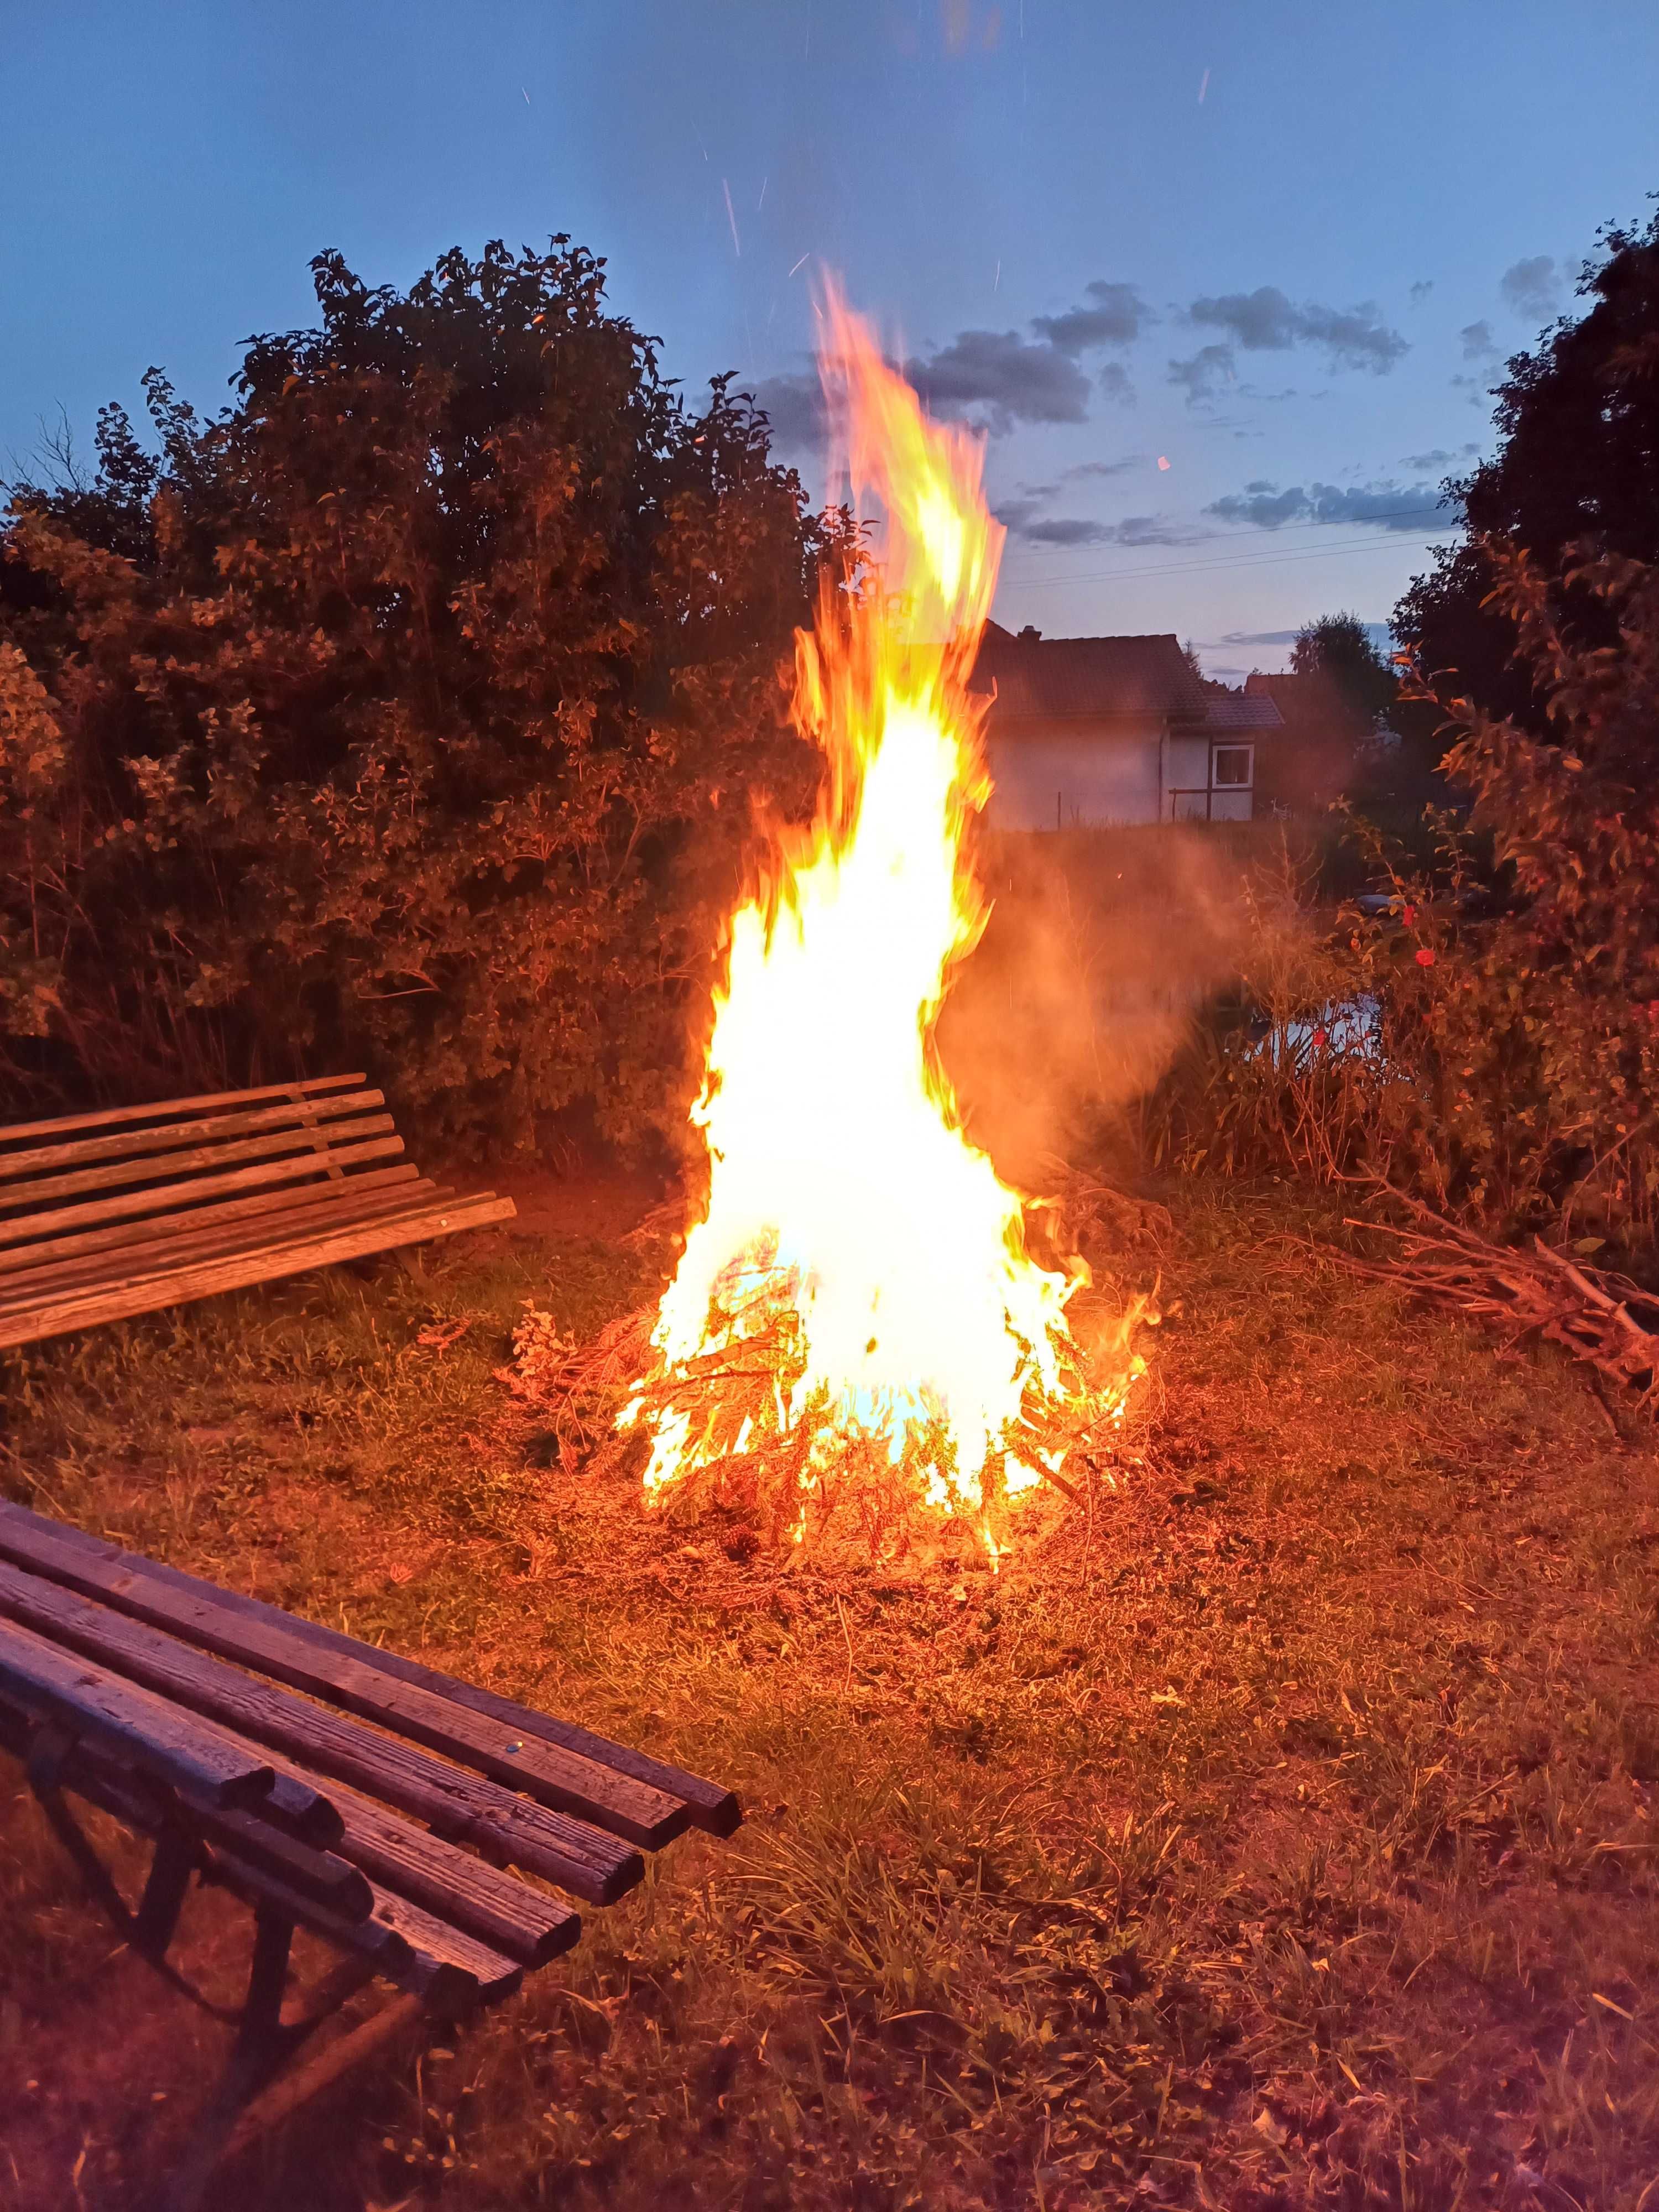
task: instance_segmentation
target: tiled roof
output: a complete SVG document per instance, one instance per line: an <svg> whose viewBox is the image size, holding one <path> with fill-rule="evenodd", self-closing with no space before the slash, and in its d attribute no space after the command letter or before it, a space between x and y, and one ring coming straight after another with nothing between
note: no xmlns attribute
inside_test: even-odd
<svg viewBox="0 0 1659 2212"><path fill-rule="evenodd" d="M1210 730L1230 733L1283 728L1285 720L1273 697L1229 693L1210 693L1206 722Z"/></svg>
<svg viewBox="0 0 1659 2212"><path fill-rule="evenodd" d="M1253 672L1247 677L1243 692L1247 701L1273 702L1285 726L1304 733L1320 732L1352 724L1352 715L1331 681L1318 672L1304 674L1291 672L1268 673Z"/></svg>
<svg viewBox="0 0 1659 2212"><path fill-rule="evenodd" d="M987 626L973 679L974 689L996 691L995 717L998 721L1152 714L1202 720L1210 696L1188 664L1174 634L1064 639L1014 636L994 623Z"/></svg>

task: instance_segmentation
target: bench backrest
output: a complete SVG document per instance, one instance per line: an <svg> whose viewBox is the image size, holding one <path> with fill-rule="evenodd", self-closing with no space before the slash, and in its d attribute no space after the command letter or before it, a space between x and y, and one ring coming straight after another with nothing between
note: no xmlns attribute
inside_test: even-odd
<svg viewBox="0 0 1659 2212"><path fill-rule="evenodd" d="M187 1214L193 1226L245 1220L291 1206L301 1187L351 1182L355 1194L365 1169L404 1150L380 1091L363 1087L363 1076L356 1074L7 1127L0 1138L0 1273L112 1248L153 1232L156 1217ZM216 1200L210 1213L193 1211Z"/></svg>

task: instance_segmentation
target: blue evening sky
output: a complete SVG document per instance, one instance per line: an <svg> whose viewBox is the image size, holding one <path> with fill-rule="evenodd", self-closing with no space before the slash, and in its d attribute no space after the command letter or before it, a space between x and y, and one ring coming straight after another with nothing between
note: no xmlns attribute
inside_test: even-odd
<svg viewBox="0 0 1659 2212"><path fill-rule="evenodd" d="M1306 617L1346 605L1378 621L1425 557L1438 480L1490 439L1487 383L1561 305L1602 221L1642 217L1659 179L1659 9L1648 0L0 0L0 465L27 459L61 407L85 445L105 398L136 405L141 370L156 362L199 406L220 404L241 337L310 319L309 255L336 246L368 280L406 283L450 244L539 242L561 229L609 258L613 302L663 339L667 368L691 383L733 366L814 448L803 399L812 269L827 264L909 357L933 404L989 425L992 491L1012 531L997 612L1055 635L1170 629L1200 640L1216 672L1283 665L1285 635Z"/></svg>

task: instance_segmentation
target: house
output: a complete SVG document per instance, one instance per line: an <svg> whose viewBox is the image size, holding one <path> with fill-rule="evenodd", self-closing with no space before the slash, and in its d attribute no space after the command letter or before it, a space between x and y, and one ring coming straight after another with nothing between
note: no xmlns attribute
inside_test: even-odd
<svg viewBox="0 0 1659 2212"><path fill-rule="evenodd" d="M1173 634L1049 640L1029 628L1014 635L993 622L987 626L972 680L973 689L993 695L987 721L988 757L994 789L987 818L995 829L1035 830L1191 820L1249 821L1255 811L1257 739L1283 725L1273 701L1248 698L1209 686L1194 672Z"/></svg>

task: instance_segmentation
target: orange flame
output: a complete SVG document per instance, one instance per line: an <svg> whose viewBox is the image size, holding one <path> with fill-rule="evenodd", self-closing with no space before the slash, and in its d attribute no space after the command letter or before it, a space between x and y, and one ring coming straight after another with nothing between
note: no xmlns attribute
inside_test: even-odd
<svg viewBox="0 0 1659 2212"><path fill-rule="evenodd" d="M788 1313L805 1361L775 1392L776 1436L787 1441L812 1410L817 1427L799 1479L810 1492L849 1430L878 1439L894 1465L915 1467L919 1491L934 1508L971 1514L991 1545L991 1497L1028 1489L1039 1477L1009 1437L1024 1407L1064 1395L1073 1360L1066 1303L1086 1274L1046 1271L1026 1251L1023 1202L968 1139L933 1039L951 968L977 940L987 911L962 849L964 827L988 798L981 699L967 685L995 584L1003 532L986 511L978 441L925 418L911 387L885 365L866 326L830 291L822 313L821 375L855 495L875 494L886 513L887 544L879 589L825 592L812 634L798 633L794 720L827 755L826 791L811 827L781 830L769 879L732 916L726 988L718 995L704 1091L692 1119L706 1137L711 1169L708 1204L662 1300L653 1338L662 1377L742 1343ZM715 1455L694 1397L647 1407L642 1389L624 1414L652 1430L646 1489L653 1497Z"/></svg>

